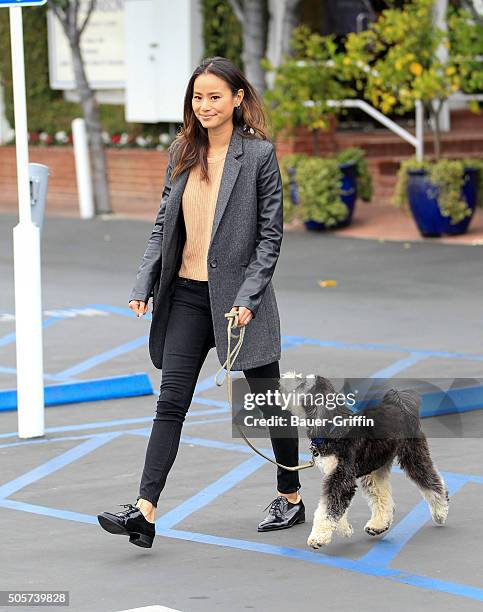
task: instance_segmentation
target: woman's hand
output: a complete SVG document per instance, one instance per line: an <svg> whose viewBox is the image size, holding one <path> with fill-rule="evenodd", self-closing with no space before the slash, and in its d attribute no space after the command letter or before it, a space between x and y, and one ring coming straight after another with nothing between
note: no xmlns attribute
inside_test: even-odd
<svg viewBox="0 0 483 612"><path fill-rule="evenodd" d="M143 301L135 300L131 300L129 303L129 308L135 312L138 318L143 316L148 310L148 304Z"/></svg>
<svg viewBox="0 0 483 612"><path fill-rule="evenodd" d="M244 306L239 307L234 305L229 313L238 312L238 327L246 326L250 322L253 317L252 311Z"/></svg>

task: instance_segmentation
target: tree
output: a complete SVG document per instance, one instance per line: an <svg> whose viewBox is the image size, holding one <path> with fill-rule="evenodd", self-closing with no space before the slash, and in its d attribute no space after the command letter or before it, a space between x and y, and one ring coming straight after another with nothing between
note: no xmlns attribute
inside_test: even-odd
<svg viewBox="0 0 483 612"><path fill-rule="evenodd" d="M244 66L244 71L247 78L253 85L261 96L265 89L265 77L264 72L260 64L260 60L265 54L265 26L264 3L259 0L229 0L230 5L242 28L243 46L242 58Z"/></svg>
<svg viewBox="0 0 483 612"><path fill-rule="evenodd" d="M274 86L265 92L264 98L269 108L270 116L275 134L284 129L292 129L298 126L305 126L312 134L315 155L320 155L318 136L320 130L326 130L329 126L329 116L334 114L335 109L328 104L328 100L338 100L353 96L354 91L340 79L343 57L337 50L337 46L333 36L322 36L312 31L303 23L294 29L290 45L291 54L286 56L278 67L272 66L267 59L262 62L264 67L275 72Z"/></svg>
<svg viewBox="0 0 483 612"><path fill-rule="evenodd" d="M108 213L112 212L108 187L107 164L103 141L99 107L95 95L88 82L80 45L82 36L96 5L96 0L85 0L82 4L81 0L48 0L48 5L61 23L70 46L75 80L86 125L89 141L93 179L93 187L97 213Z"/></svg>
<svg viewBox="0 0 483 612"><path fill-rule="evenodd" d="M296 27L298 22L297 15L297 11L301 0L268 0L269 18L267 47L266 56L273 66L279 66L284 56L290 53L290 42L294 28Z"/></svg>
<svg viewBox="0 0 483 612"><path fill-rule="evenodd" d="M347 78L354 78L358 89L372 104L386 114L393 113L402 114L414 109L415 100L422 100L426 113L433 118L435 155L438 159L441 153L440 116L444 101L453 93L461 88L463 71L472 72L474 78L476 47L478 36L469 37L469 31L481 26L467 19L468 13L456 12L454 19L467 28L464 37L439 28L435 22L433 0L420 0L406 4L402 9L391 8L383 11L376 22L363 32L349 34L346 43L346 56L343 62ZM442 44L448 51L444 60L438 52ZM469 50L470 40L475 42ZM482 70L480 62L479 75Z"/></svg>

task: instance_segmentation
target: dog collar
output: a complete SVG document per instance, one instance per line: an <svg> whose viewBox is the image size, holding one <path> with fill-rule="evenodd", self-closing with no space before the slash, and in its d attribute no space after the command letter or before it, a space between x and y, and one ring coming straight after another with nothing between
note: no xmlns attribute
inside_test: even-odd
<svg viewBox="0 0 483 612"><path fill-rule="evenodd" d="M319 456L319 453L317 447L324 442L325 438L311 438L310 450L313 456L315 457Z"/></svg>

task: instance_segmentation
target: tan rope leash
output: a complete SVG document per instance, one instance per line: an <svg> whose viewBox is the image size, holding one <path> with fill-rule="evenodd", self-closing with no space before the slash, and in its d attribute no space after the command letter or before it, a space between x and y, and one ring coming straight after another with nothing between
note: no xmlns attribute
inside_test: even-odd
<svg viewBox="0 0 483 612"><path fill-rule="evenodd" d="M233 409L232 392L231 365L235 361L243 342L245 331L245 326L240 326L239 336L233 336L239 340L231 352L231 343L232 329L238 327L238 312L231 312L224 315L228 320L227 331L228 340L227 359L217 372L215 376L215 382L217 386L222 386L224 381L218 382L218 375L222 372L225 367L226 373L228 400L231 408ZM314 457L307 463L296 466L285 466L272 459L257 449L250 441L235 421L236 427L247 444L251 448L259 455L279 467L289 471L297 471L315 466Z"/></svg>

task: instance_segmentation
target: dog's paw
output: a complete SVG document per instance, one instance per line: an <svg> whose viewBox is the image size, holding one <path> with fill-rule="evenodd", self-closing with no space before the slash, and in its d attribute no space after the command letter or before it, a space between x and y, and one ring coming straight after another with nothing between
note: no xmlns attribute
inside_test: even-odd
<svg viewBox="0 0 483 612"><path fill-rule="evenodd" d="M307 542L308 546L312 547L314 549L318 549L323 546L327 546L331 542L332 536L332 530L320 530L314 531L313 529L308 538Z"/></svg>
<svg viewBox="0 0 483 612"><path fill-rule="evenodd" d="M364 530L368 535L375 536L379 535L389 530L391 526L391 522L384 525L378 524L368 521L365 526Z"/></svg>
<svg viewBox="0 0 483 612"><path fill-rule="evenodd" d="M434 523L438 525L444 525L446 521L448 514L449 508L448 504L438 504L440 505L430 508L432 517Z"/></svg>
<svg viewBox="0 0 483 612"><path fill-rule="evenodd" d="M431 514L433 522L438 525L442 525L445 524L448 515L449 507L449 496L447 488L445 486L443 495L434 494L426 496Z"/></svg>

